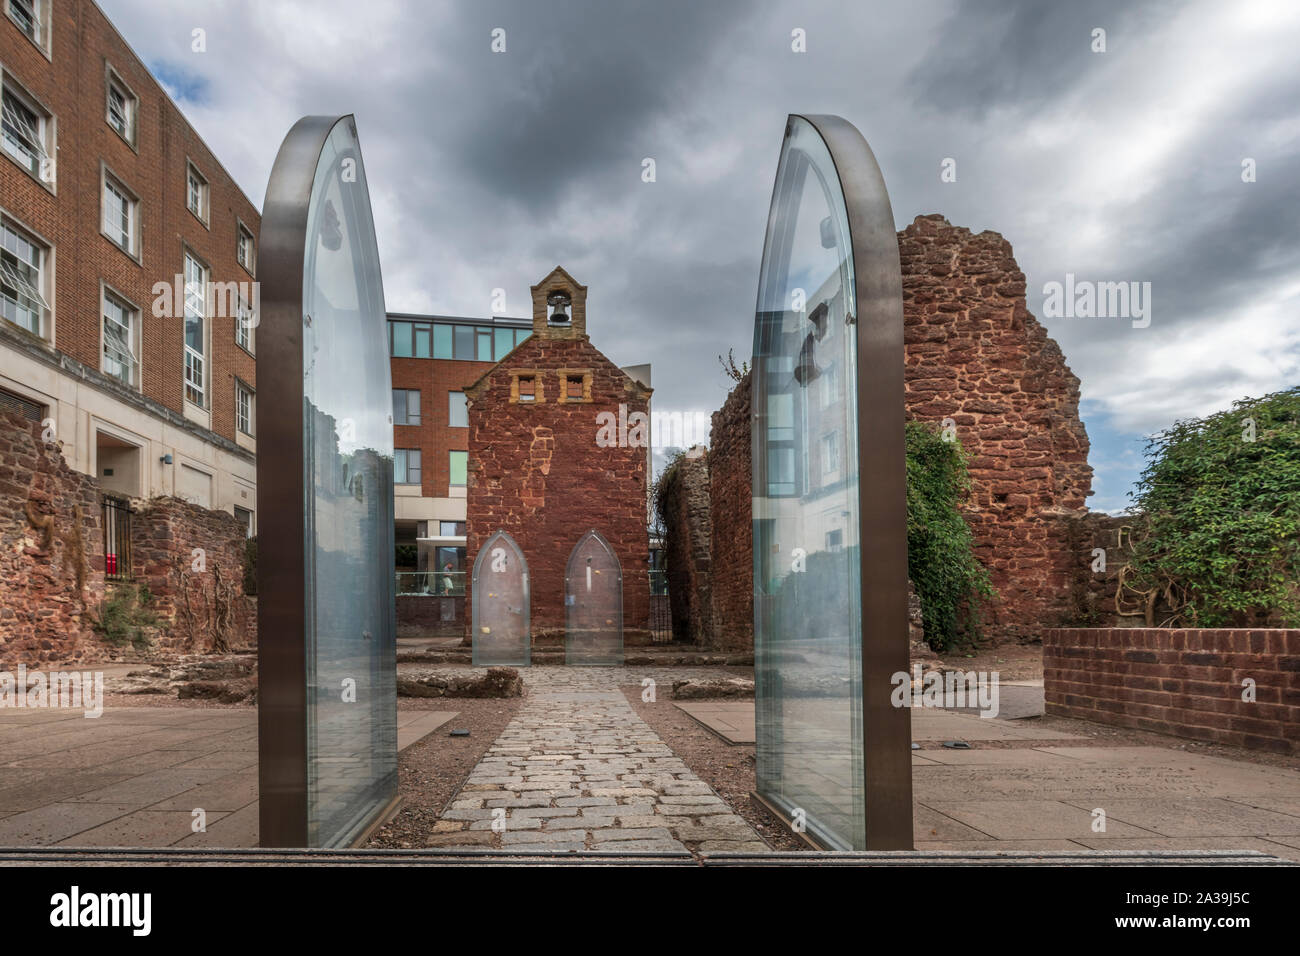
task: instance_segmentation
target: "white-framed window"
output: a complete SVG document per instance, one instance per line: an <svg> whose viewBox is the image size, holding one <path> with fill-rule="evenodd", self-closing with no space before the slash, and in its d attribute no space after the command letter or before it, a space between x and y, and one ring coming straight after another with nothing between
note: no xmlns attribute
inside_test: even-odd
<svg viewBox="0 0 1300 956"><path fill-rule="evenodd" d="M49 16L49 8L50 0L5 0L5 9L8 16L29 39L43 50L48 50Z"/></svg>
<svg viewBox="0 0 1300 956"><path fill-rule="evenodd" d="M831 432L822 437L822 458L823 474L829 474L839 471L839 437L837 432Z"/></svg>
<svg viewBox="0 0 1300 956"><path fill-rule="evenodd" d="M186 187L187 205L190 211L206 225L208 221L208 211L209 189L207 180L192 163L188 163Z"/></svg>
<svg viewBox="0 0 1300 956"><path fill-rule="evenodd" d="M201 407L206 407L205 393L206 317L208 294L208 270L187 251L184 258L184 284L185 358L184 379L186 400Z"/></svg>
<svg viewBox="0 0 1300 956"><path fill-rule="evenodd" d="M106 121L129 144L134 145L136 141L136 121L138 113L138 100L127 85L112 69L108 68L106 75Z"/></svg>
<svg viewBox="0 0 1300 956"><path fill-rule="evenodd" d="M0 317L40 337L45 337L47 321L50 311L50 249L6 217L0 219Z"/></svg>
<svg viewBox="0 0 1300 956"><path fill-rule="evenodd" d="M250 275L254 274L255 266L255 242L251 231L241 223L237 223L237 244L236 249L237 261Z"/></svg>
<svg viewBox="0 0 1300 956"><path fill-rule="evenodd" d="M139 311L106 289L102 296L102 371L129 386L138 384L138 371Z"/></svg>
<svg viewBox="0 0 1300 956"><path fill-rule="evenodd" d="M451 391L448 393L449 399L449 427L468 427L468 418L466 394L462 391Z"/></svg>
<svg viewBox="0 0 1300 956"><path fill-rule="evenodd" d="M255 394L252 389L237 378L235 385L235 411L236 427L239 432L249 436L253 436L255 399Z"/></svg>
<svg viewBox="0 0 1300 956"><path fill-rule="evenodd" d="M255 532L255 516L252 510L235 505L233 508L234 516L242 522L246 528L246 535L250 538L254 536Z"/></svg>
<svg viewBox="0 0 1300 956"><path fill-rule="evenodd" d="M395 449L394 456L394 484L421 484L421 449Z"/></svg>
<svg viewBox="0 0 1300 956"><path fill-rule="evenodd" d="M235 320L235 338L236 344L252 355L254 351L254 337L255 319L251 308L242 296L238 299Z"/></svg>
<svg viewBox="0 0 1300 956"><path fill-rule="evenodd" d="M138 251L138 229L139 203L133 194L129 192L121 182L105 170L103 178L103 232L113 243L134 257Z"/></svg>
<svg viewBox="0 0 1300 956"><path fill-rule="evenodd" d="M54 184L55 171L53 139L54 117L22 90L7 72L0 75L0 145L22 167L43 183Z"/></svg>

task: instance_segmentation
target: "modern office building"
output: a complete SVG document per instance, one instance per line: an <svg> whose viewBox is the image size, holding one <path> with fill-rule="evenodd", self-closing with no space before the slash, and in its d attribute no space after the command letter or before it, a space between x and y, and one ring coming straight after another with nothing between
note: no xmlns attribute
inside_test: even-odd
<svg viewBox="0 0 1300 956"><path fill-rule="evenodd" d="M486 319L389 313L389 322L395 453L395 516L401 591L462 591L466 549L466 499L469 432L464 390L533 333L532 320L502 317ZM448 572L445 576L417 575L410 572Z"/></svg>
<svg viewBox="0 0 1300 956"><path fill-rule="evenodd" d="M71 467L97 477L104 492L130 499L174 495L230 512L255 527L256 267L260 215L126 41L91 0L0 0L0 100L0 403L46 425Z"/></svg>

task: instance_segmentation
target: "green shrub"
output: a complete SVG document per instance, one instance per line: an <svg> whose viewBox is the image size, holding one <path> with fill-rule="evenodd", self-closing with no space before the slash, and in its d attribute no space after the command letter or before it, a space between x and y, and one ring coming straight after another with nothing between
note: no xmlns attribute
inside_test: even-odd
<svg viewBox="0 0 1300 956"><path fill-rule="evenodd" d="M147 586L124 584L116 587L105 597L92 624L93 630L114 646L124 646L129 643L141 650L146 648L152 643L144 629L158 626L160 619L150 608L152 596Z"/></svg>
<svg viewBox="0 0 1300 956"><path fill-rule="evenodd" d="M1300 413L1300 386L1261 397L1236 401L1231 408L1200 419L1181 421L1150 439L1146 448L1148 463L1132 496L1145 532L1135 544L1130 585L1140 591L1163 591L1167 605L1156 624L1209 627L1248 626L1272 621L1291 628L1300 624Z"/></svg>
<svg viewBox="0 0 1300 956"><path fill-rule="evenodd" d="M908 571L920 601L926 642L938 651L977 641L980 627L979 606L981 600L995 597L987 572L972 553L972 534L959 508L969 496L970 487L966 457L958 441L945 439L936 427L916 421L905 423L906 438Z"/></svg>

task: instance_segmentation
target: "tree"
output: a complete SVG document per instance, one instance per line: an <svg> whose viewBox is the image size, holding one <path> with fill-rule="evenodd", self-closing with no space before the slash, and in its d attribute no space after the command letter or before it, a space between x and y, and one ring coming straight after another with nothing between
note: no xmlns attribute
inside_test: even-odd
<svg viewBox="0 0 1300 956"><path fill-rule="evenodd" d="M1209 627L1258 625L1264 623L1300 626L1300 386L1261 397L1234 402L1231 408L1201 419L1182 420L1147 441L1147 465L1132 496L1143 527L1134 546L1130 586L1151 595L1163 593L1167 606L1161 620L1148 623Z"/></svg>

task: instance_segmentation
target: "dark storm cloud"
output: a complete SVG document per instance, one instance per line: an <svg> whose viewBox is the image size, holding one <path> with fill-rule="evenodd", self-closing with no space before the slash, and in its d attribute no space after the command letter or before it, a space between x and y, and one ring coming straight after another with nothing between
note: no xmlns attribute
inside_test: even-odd
<svg viewBox="0 0 1300 956"><path fill-rule="evenodd" d="M183 104L187 115L257 203L284 132L303 113L355 111L362 136L390 309L487 316L493 289L505 288L509 314L526 315L529 286L559 263L589 287L592 341L620 364L653 363L658 409L716 408L727 385L716 360L730 348L748 357L759 259L784 119L788 112L838 112L863 130L880 162L900 227L922 213L941 212L956 224L1003 233L1028 276L1029 302L1065 351L1108 449L1139 434L1300 377L1300 281L1295 214L1300 198L1300 25L1293 4L991 2L987 3L492 2L488 3L300 2L103 0L109 15L144 58L206 81L203 102ZM1151 281L1155 300L1152 327L1134 330L1127 321L1052 320L1041 316L1041 287L1068 272L1097 281ZM190 28L208 29L209 55L189 54ZM1258 183L1241 182L1242 157L1258 160ZM1107 53L1090 51L1092 28L1107 29ZM956 158L958 182L940 182L940 162ZM491 53L491 30L506 30L507 53ZM657 182L640 181L645 156L656 160ZM790 50L795 28L806 31L807 54ZM1130 468L1117 452L1100 467Z"/></svg>
<svg viewBox="0 0 1300 956"><path fill-rule="evenodd" d="M1093 29L1105 29L1107 52L1122 52L1126 46L1148 42L1157 26L1178 7L1174 0L1091 0L1087 3L1052 3L1041 0L1006 0L1000 3L962 4L943 22L932 41L933 54L908 76L908 85L919 105L940 113L963 113L980 118L1003 106L1025 113L1047 106L1078 82L1080 76L1096 66L1091 45Z"/></svg>
<svg viewBox="0 0 1300 956"><path fill-rule="evenodd" d="M648 138L657 121L686 111L704 68L727 50L730 33L758 9L752 4L671 0L652 4L540 3L475 5L459 25L467 42L455 49L455 64L438 69L438 76L460 75L469 79L453 109L449 127L462 144L452 156L455 177L473 182L503 201L514 201L539 213L613 164L636 162L656 145ZM490 54L486 40L497 27L505 31L506 53Z"/></svg>

